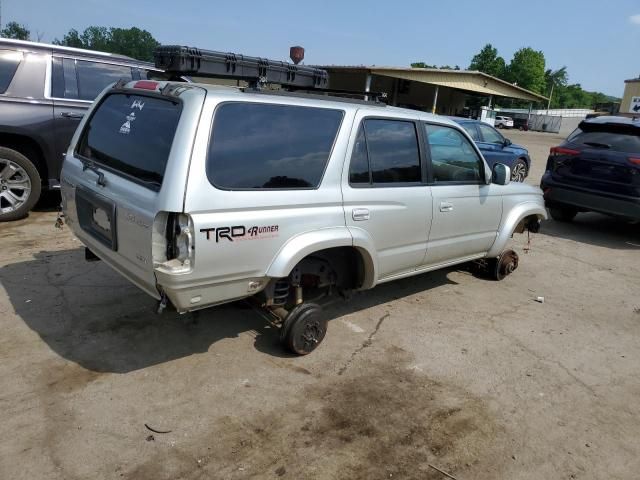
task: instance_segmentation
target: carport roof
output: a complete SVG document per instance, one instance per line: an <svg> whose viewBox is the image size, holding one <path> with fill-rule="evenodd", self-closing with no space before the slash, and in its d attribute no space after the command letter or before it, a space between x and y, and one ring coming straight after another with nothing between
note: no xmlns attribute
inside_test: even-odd
<svg viewBox="0 0 640 480"><path fill-rule="evenodd" d="M549 98L479 71L397 67L375 66L337 66L331 65L321 67L329 72L336 71L359 73L366 73L419 82L487 95L493 95L532 101L545 101Z"/></svg>

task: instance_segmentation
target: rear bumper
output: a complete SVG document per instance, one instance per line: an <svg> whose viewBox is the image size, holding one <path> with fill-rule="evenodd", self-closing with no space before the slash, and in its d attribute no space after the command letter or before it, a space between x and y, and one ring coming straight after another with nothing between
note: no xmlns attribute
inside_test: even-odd
<svg viewBox="0 0 640 480"><path fill-rule="evenodd" d="M618 195L595 191L556 182L546 173L541 180L541 189L543 190L546 207L550 207L556 205L568 205L584 211L592 211L617 216L640 219L640 197L631 197L622 195Z"/></svg>

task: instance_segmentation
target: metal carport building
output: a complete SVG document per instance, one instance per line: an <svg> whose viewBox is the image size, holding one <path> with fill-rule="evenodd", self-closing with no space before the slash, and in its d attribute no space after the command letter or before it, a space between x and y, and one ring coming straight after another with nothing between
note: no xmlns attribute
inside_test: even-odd
<svg viewBox="0 0 640 480"><path fill-rule="evenodd" d="M487 98L487 106L491 107L495 96L525 100L531 102L544 102L548 99L543 96L479 71L452 70L420 68L363 66L321 66L330 73L330 88L360 91L383 92L388 94L387 104L404 106L446 115L455 115L463 110L467 95L482 96Z"/></svg>

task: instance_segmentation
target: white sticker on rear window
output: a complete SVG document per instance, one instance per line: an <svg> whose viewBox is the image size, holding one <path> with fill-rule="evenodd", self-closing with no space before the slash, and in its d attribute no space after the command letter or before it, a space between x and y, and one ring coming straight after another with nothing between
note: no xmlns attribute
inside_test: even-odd
<svg viewBox="0 0 640 480"><path fill-rule="evenodd" d="M131 112L130 114L126 116L127 121L123 123L121 127L120 128L119 133L124 134L129 134L131 129L131 122L135 121L136 117L135 116L135 112Z"/></svg>
<svg viewBox="0 0 640 480"><path fill-rule="evenodd" d="M134 100L134 101L130 108L132 109L137 108L138 108L141 112L144 107L145 103L140 100Z"/></svg>

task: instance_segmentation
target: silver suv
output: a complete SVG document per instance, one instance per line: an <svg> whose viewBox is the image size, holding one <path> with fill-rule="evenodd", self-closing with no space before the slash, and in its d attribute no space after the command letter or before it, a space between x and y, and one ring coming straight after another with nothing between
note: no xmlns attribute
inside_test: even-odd
<svg viewBox="0 0 640 480"><path fill-rule="evenodd" d="M182 313L249 297L281 325L281 337L287 348L299 354L309 353L321 342L327 329L320 298L371 288L381 283L469 261L479 261L498 280L517 267L517 255L504 249L513 232L536 231L546 213L540 189L525 184L509 182L509 168L499 164L491 171L474 143L458 125L444 117L362 101L333 99L326 96L281 93L171 82L140 81L117 85L104 91L79 125L66 156L61 180L65 221L89 250L159 302L159 310L169 304Z"/></svg>

